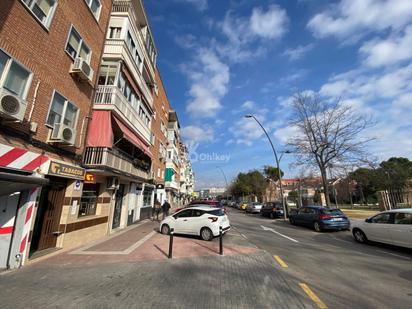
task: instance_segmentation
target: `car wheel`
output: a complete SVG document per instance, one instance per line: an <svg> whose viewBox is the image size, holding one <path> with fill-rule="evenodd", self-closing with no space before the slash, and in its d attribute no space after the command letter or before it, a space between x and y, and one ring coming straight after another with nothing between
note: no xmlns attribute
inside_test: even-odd
<svg viewBox="0 0 412 309"><path fill-rule="evenodd" d="M209 241L213 239L213 234L211 230L209 228L205 227L201 229L200 234L202 240Z"/></svg>
<svg viewBox="0 0 412 309"><path fill-rule="evenodd" d="M356 241L360 243L364 243L367 242L367 238L365 234L362 230L358 229L354 229L353 231L353 235Z"/></svg>
<svg viewBox="0 0 412 309"><path fill-rule="evenodd" d="M296 223L294 219L294 218L291 217L289 218L290 224L295 225L296 225Z"/></svg>
<svg viewBox="0 0 412 309"><path fill-rule="evenodd" d="M321 232L322 230L320 225L316 220L313 225L314 228L316 232Z"/></svg>
<svg viewBox="0 0 412 309"><path fill-rule="evenodd" d="M167 224L163 224L165 225L162 225L161 230L161 234L165 235L169 235L170 233L170 229L168 225Z"/></svg>
<svg viewBox="0 0 412 309"><path fill-rule="evenodd" d="M272 211L270 214L270 219L275 219L275 217Z"/></svg>

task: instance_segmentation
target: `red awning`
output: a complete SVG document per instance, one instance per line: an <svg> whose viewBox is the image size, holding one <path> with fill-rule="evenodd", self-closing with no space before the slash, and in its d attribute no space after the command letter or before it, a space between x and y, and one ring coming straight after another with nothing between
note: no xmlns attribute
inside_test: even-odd
<svg viewBox="0 0 412 309"><path fill-rule="evenodd" d="M116 123L125 136L123 137L140 149L147 155L151 157L152 157L152 153L150 152L149 145L148 145L138 136L134 133L125 125L118 119L115 117L113 117Z"/></svg>
<svg viewBox="0 0 412 309"><path fill-rule="evenodd" d="M92 114L92 119L89 125L88 134L86 144L87 147L106 147L111 148L113 145L113 134L111 120L111 111L104 111L94 110Z"/></svg>

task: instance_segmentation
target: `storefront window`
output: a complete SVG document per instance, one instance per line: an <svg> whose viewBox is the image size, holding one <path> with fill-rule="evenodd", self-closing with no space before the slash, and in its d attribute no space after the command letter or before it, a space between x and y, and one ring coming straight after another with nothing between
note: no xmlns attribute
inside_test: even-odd
<svg viewBox="0 0 412 309"><path fill-rule="evenodd" d="M151 189L145 189L143 192L143 207L151 207L152 191L154 191L150 188Z"/></svg>
<svg viewBox="0 0 412 309"><path fill-rule="evenodd" d="M99 185L97 184L85 184L83 188L83 193L80 202L79 213L79 217L87 216L96 214L97 202L98 195L99 191Z"/></svg>

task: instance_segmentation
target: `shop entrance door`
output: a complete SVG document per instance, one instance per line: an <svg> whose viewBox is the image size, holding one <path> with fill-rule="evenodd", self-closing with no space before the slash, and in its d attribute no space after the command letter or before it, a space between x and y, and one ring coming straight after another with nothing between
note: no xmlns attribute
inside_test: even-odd
<svg viewBox="0 0 412 309"><path fill-rule="evenodd" d="M34 228L31 249L37 251L56 247L57 238L59 230L60 220L67 182L59 179L54 180L50 179L50 184L43 189L41 195L38 212L36 216L36 222Z"/></svg>
<svg viewBox="0 0 412 309"><path fill-rule="evenodd" d="M124 184L120 184L118 189L115 194L115 201L114 212L113 216L112 229L118 228L120 225L121 215L123 198L124 194Z"/></svg>

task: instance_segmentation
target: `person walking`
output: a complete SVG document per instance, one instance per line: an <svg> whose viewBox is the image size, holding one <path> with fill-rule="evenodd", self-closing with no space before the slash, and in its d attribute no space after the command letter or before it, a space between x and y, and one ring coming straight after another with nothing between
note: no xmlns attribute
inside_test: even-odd
<svg viewBox="0 0 412 309"><path fill-rule="evenodd" d="M171 205L167 202L169 201L165 200L162 206L163 212L163 219L168 216L169 216L169 211L171 207Z"/></svg>
<svg viewBox="0 0 412 309"><path fill-rule="evenodd" d="M159 221L159 214L162 207L160 202L157 199L154 203L154 209L153 207L154 212L153 216L153 220L154 222L154 218L156 215L156 220Z"/></svg>

